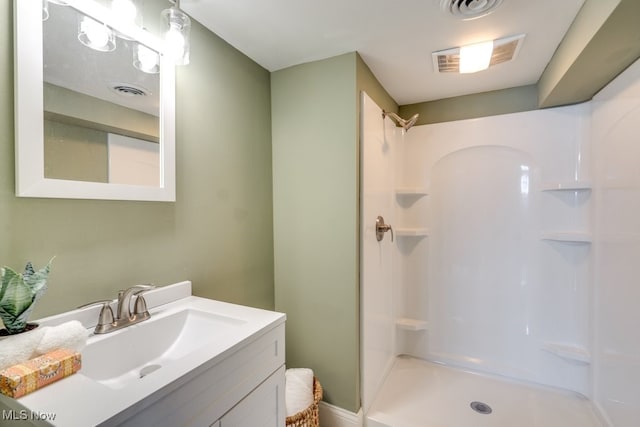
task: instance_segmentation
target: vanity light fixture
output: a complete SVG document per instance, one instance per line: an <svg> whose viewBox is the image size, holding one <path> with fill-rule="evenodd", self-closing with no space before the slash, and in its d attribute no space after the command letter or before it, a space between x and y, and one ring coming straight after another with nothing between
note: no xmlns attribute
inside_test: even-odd
<svg viewBox="0 0 640 427"><path fill-rule="evenodd" d="M48 2L48 0L42 0L42 21L46 21L49 17Z"/></svg>
<svg viewBox="0 0 640 427"><path fill-rule="evenodd" d="M134 59L133 64L137 69L146 73L153 74L159 73L160 69L160 59L158 53L147 47L141 44L137 44L134 50Z"/></svg>
<svg viewBox="0 0 640 427"><path fill-rule="evenodd" d="M168 0L174 5L167 9L163 10L161 14L163 18L166 27L165 40L168 55L171 57L176 65L188 65L190 58L190 31L191 23L190 19L179 7L179 0Z"/></svg>
<svg viewBox="0 0 640 427"><path fill-rule="evenodd" d="M131 0L112 0L111 4L111 8L112 12L122 20L132 23L136 22L137 13L137 9L135 3Z"/></svg>
<svg viewBox="0 0 640 427"><path fill-rule="evenodd" d="M42 21L46 21L49 17L49 3L51 3L63 6L68 6L67 2L63 0L42 0Z"/></svg>
<svg viewBox="0 0 640 427"><path fill-rule="evenodd" d="M79 21L79 29L78 40L86 46L98 51L107 52L112 51L116 48L116 44L114 32L107 26L87 16L82 16Z"/></svg>
<svg viewBox="0 0 640 427"><path fill-rule="evenodd" d="M474 73L502 63L510 61L516 58L526 34L519 34L519 35L477 43L460 47L433 52L432 57L435 70L440 73Z"/></svg>
<svg viewBox="0 0 640 427"><path fill-rule="evenodd" d="M142 16L138 13L138 9L136 6L136 1L132 0L111 0L111 10L115 17L116 15L120 21L125 23L128 25L134 25L142 28ZM116 36L122 39L128 40L132 40L132 38L120 32L116 32Z"/></svg>

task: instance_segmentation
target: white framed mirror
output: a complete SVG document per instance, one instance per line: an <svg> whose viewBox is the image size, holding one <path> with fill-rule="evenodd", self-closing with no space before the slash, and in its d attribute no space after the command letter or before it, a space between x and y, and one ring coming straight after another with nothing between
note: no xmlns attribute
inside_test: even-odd
<svg viewBox="0 0 640 427"><path fill-rule="evenodd" d="M160 39L132 23L123 22L121 18L99 2L91 0L68 0L62 4L50 1L45 16L42 0L14 0L15 43L15 120L16 194L20 197L160 201L175 201L175 65L163 54L163 46ZM97 50L84 45L79 36L87 22L98 22L98 26L112 31L112 37ZM140 65L137 54L140 45L159 62L155 65Z"/></svg>

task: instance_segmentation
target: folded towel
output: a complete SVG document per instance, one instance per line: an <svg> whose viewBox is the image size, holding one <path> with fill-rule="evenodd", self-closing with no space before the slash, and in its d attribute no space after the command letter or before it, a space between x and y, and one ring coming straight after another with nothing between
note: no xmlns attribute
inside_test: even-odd
<svg viewBox="0 0 640 427"><path fill-rule="evenodd" d="M44 335L36 348L32 357L43 355L57 349L64 348L80 352L86 344L87 337L89 336L89 331L83 327L81 323L77 320L68 322L52 327L43 327Z"/></svg>
<svg viewBox="0 0 640 427"><path fill-rule="evenodd" d="M64 348L76 351L80 351L85 346L89 331L83 327L79 321L70 321L57 326L47 327L39 327L31 331L12 336L7 337L0 341L0 370L4 369L13 365L18 364L60 348Z"/></svg>
<svg viewBox="0 0 640 427"><path fill-rule="evenodd" d="M16 335L8 336L0 341L0 371L6 368L30 359L35 350L42 339L45 331L41 328L36 328L36 329Z"/></svg>
<svg viewBox="0 0 640 427"><path fill-rule="evenodd" d="M304 410L310 406L314 401L313 390L313 379L314 375L312 369L302 368L295 368L285 370L285 400L287 417L294 415L299 412Z"/></svg>

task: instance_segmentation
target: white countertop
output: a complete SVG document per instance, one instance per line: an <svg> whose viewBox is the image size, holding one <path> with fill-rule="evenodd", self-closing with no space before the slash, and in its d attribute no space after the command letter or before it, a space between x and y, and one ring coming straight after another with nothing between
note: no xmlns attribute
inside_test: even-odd
<svg viewBox="0 0 640 427"><path fill-rule="evenodd" d="M244 320L240 325L235 325L231 334L216 334L216 339L157 371L120 389L112 388L88 377L79 372L21 398L16 401L24 407L29 415L48 417L51 424L63 427L84 427L98 425L124 411L135 413L174 390L239 349L285 321L285 314L191 296L191 282L183 282L149 292L146 298L152 318L148 322L188 308ZM87 316L86 311L90 310L97 320L97 309L79 310L40 320L40 324L55 324L78 318L87 326ZM99 335L92 334L87 341L107 339L109 334ZM126 358L127 348L122 348L122 355ZM128 328L143 326L143 322ZM112 334L121 333L125 328Z"/></svg>

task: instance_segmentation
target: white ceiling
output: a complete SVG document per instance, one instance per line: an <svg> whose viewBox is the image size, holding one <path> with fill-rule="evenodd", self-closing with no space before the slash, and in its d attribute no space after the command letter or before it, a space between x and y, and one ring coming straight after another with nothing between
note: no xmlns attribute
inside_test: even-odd
<svg viewBox="0 0 640 427"><path fill-rule="evenodd" d="M474 93L532 84L537 81L585 0L505 0L493 13L481 18L464 21L441 9L441 0L213 0L181 0L181 8L195 19L268 70L273 71L299 64L355 51L359 53L377 78L398 104L402 105ZM467 44L521 34L527 33L517 59L474 74L439 74L434 71L431 52Z"/></svg>

